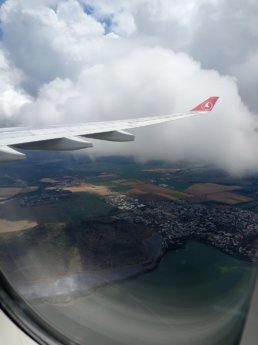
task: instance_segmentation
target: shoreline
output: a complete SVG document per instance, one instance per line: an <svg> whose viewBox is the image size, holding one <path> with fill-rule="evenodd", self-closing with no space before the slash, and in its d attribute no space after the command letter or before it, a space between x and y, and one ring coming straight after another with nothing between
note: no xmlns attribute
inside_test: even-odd
<svg viewBox="0 0 258 345"><path fill-rule="evenodd" d="M21 286L17 288L19 292L27 301L36 301L40 303L43 301L46 303L57 304L67 303L76 298L80 298L83 292L83 296L88 295L100 287L118 282L128 281L128 280L133 279L145 273L153 271L159 264L163 256L166 254L167 250L163 246L162 237L157 233L150 238L144 241L146 249L149 253L149 257L146 261L132 265L128 265L112 268L114 269L107 269L90 272L76 273L69 276L57 279L54 283L41 283L28 286ZM153 241L155 238L159 238L159 247L153 248Z"/></svg>
<svg viewBox="0 0 258 345"><path fill-rule="evenodd" d="M252 267L254 263L226 252L207 242L192 237L187 239L182 243L177 243L166 248L160 235L157 233L152 236L158 235L160 240L158 251L156 251L154 256L153 253L147 261L132 265L127 265L104 270L90 272L76 273L72 275L58 279L50 285L49 283L37 284L30 286L25 286L18 288L23 297L29 301L34 301L34 303L38 303L65 304L65 305L70 303L75 299L87 296L98 289L104 286L119 282L120 283L135 279L143 274L154 271L159 266L160 262L165 255L170 252L184 249L186 245L192 242L197 242L218 250L224 254L228 255L238 260L248 262ZM146 250L154 249L148 241L149 239L145 241Z"/></svg>

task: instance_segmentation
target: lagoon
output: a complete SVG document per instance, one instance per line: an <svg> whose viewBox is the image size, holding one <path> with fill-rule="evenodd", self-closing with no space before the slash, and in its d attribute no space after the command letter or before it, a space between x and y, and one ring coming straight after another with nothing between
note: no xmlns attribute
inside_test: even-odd
<svg viewBox="0 0 258 345"><path fill-rule="evenodd" d="M39 313L62 332L71 338L83 344L114 345L118 344L151 345L237 345L241 335L256 277L256 270L255 266L227 255L212 247L196 242L191 242L183 249L167 252L156 268L135 278L103 286L91 293L73 300L68 304L53 305L46 303L36 303L35 307Z"/></svg>

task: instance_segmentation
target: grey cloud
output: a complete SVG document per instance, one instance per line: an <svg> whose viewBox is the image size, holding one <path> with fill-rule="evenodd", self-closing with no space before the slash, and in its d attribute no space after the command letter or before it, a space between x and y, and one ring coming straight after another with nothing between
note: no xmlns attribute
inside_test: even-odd
<svg viewBox="0 0 258 345"><path fill-rule="evenodd" d="M256 95L256 91L253 84L253 78L247 79L243 72L244 72L247 63L257 55L258 51L257 43L258 39L257 19L258 13L258 3L253 1L245 1L241 0L235 1L232 0L223 2L220 6L205 6L200 13L202 20L201 24L195 32L191 45L188 51L194 58L202 62L204 68L214 68L223 73L231 74L237 78L241 96L253 111L258 111L258 103ZM255 66L252 62L253 72L258 69L258 62Z"/></svg>
<svg viewBox="0 0 258 345"><path fill-rule="evenodd" d="M217 108L205 118L189 120L136 131L136 142L132 144L119 145L97 144L93 154L114 154L123 153L132 154L139 159L165 159L171 161L182 159L205 162L226 169L232 173L239 174L256 170L258 166L258 138L254 130L256 123L255 118L242 103L238 93L237 86L233 78L220 76L216 71L202 70L199 64L185 54L172 52L163 48L138 48L130 54L106 64L99 65L84 71L76 82L68 80L56 80L43 88L37 101L24 107L22 112L26 118L25 124L32 118L33 114L37 114L40 120L47 123L56 122L69 122L71 116L78 121L95 121L103 119L116 119L177 112L189 109L202 99L210 95L220 93L221 99Z"/></svg>
<svg viewBox="0 0 258 345"><path fill-rule="evenodd" d="M248 62L258 55L258 28L257 24L258 10L258 2L253 0L220 0L198 1L193 0L171 1L161 1L157 0L149 1L144 0L134 1L115 1L106 5L104 0L90 1L98 16L112 15L114 18L121 10L129 13L133 18L139 36L143 41L177 51L184 51L202 64L204 68L216 69L224 74L231 74L237 78L240 92L244 100L254 112L258 110L258 103L252 79L249 84L243 74ZM258 61L254 67L254 72L258 67Z"/></svg>
<svg viewBox="0 0 258 345"><path fill-rule="evenodd" d="M258 167L258 139L255 130L257 118L240 99L239 90L249 106L256 110L256 98L248 91L258 84L252 72L256 65L257 52L254 43L257 34L250 11L255 12L257 5L253 2L240 12L242 1L226 2L221 0L201 1L188 0L176 1L163 0L113 1L51 1L43 0L32 6L30 1L8 0L1 8L1 27L3 31L2 50L9 61L0 71L0 77L6 75L4 89L0 89L1 95L8 89L13 98L0 98L0 109L6 104L13 105L17 99L16 108L9 108L9 114L1 110L1 116L3 120L11 116L19 124L61 123L75 121L90 121L162 114L187 110L204 98L214 94L221 96L218 106L207 118L195 119L136 131L137 139L135 144L118 145L97 143L93 155L128 153L139 159L161 158L172 161L182 159L205 162L223 168L232 173L239 174L256 171ZM105 29L105 22L109 17L110 23L109 34ZM85 12L85 4L92 6L92 11ZM232 36L236 31L238 36Z"/></svg>

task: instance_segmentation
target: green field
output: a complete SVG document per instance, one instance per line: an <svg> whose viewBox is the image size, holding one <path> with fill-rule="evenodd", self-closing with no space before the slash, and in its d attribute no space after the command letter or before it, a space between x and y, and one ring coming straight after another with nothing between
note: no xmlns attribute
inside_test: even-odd
<svg viewBox="0 0 258 345"><path fill-rule="evenodd" d="M98 196L94 194L82 192L83 193L77 193L74 198L44 205L28 206L20 206L18 200L12 200L2 205L0 212L0 217L4 219L12 220L12 221L25 219L30 220L34 220L39 223L54 222L66 222L82 221L98 217L107 216L112 211L112 207Z"/></svg>

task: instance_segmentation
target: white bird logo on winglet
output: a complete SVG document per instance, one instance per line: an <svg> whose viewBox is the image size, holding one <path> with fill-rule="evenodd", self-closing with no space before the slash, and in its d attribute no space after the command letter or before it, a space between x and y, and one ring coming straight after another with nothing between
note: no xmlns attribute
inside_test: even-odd
<svg viewBox="0 0 258 345"><path fill-rule="evenodd" d="M214 107L213 106L212 102L205 102L207 103L203 104L202 108L204 109L202 110L210 110Z"/></svg>

